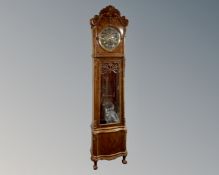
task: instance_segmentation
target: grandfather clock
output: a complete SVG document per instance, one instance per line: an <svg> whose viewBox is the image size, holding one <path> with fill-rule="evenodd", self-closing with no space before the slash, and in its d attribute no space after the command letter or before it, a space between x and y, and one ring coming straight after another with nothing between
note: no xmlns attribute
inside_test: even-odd
<svg viewBox="0 0 219 175"><path fill-rule="evenodd" d="M109 5L100 11L99 15L95 15L90 21L92 33L92 45L93 51L92 55L93 63L93 114L91 128L92 132L91 155L91 160L95 162L93 168L97 170L97 160L111 160L121 156L123 156L122 163L127 164L126 158L127 154L126 145L126 135L127 131L125 123L124 108L124 71L125 67L124 48L124 43L126 28L128 24L128 20L123 16L121 16L119 11L113 6Z"/></svg>

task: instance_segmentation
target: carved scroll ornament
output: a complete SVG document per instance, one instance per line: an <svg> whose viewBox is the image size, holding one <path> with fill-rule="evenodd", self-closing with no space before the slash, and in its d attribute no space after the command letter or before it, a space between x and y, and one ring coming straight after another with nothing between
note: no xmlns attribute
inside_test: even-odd
<svg viewBox="0 0 219 175"><path fill-rule="evenodd" d="M117 10L114 6L110 5L106 7L99 12L99 15L95 15L90 21L91 27L92 28L97 25L98 25L102 18L105 17L114 18L118 18L123 26L126 27L128 24L128 18L127 20L125 16L121 16L121 15L118 9Z"/></svg>

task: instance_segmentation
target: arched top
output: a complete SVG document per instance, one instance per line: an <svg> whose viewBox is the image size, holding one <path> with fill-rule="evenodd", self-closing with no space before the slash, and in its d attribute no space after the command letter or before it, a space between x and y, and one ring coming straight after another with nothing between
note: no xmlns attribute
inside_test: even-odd
<svg viewBox="0 0 219 175"><path fill-rule="evenodd" d="M90 24L92 29L93 27L98 25L102 18L116 18L120 20L121 23L125 28L128 24L128 20L125 16L121 16L121 15L118 9L117 10L114 6L110 5L102 9L99 13L99 15L95 15L91 20L90 18Z"/></svg>

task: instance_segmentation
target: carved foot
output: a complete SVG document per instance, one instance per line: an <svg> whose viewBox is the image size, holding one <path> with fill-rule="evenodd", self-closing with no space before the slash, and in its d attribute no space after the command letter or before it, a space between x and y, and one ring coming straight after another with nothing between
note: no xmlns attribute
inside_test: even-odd
<svg viewBox="0 0 219 175"><path fill-rule="evenodd" d="M122 162L123 164L127 164L126 156L123 156Z"/></svg>
<svg viewBox="0 0 219 175"><path fill-rule="evenodd" d="M94 161L93 169L96 170L97 170L98 166L97 168L97 161Z"/></svg>

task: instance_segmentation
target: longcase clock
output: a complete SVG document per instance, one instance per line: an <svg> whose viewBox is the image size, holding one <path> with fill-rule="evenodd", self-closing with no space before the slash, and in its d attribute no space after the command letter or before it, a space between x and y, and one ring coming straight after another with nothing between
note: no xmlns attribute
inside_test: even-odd
<svg viewBox="0 0 219 175"><path fill-rule="evenodd" d="M93 168L97 170L97 160L111 160L121 156L123 157L122 161L125 165L127 163L126 158L127 154L126 145L126 135L127 131L125 123L124 106L124 72L125 68L124 45L124 40L128 23L128 21L125 16L121 16L120 12L113 6L109 5L100 11L99 15L95 15L90 21L92 33L92 45L93 51L92 55L93 63L93 114L91 128L92 132L91 155L91 159L94 163Z"/></svg>

